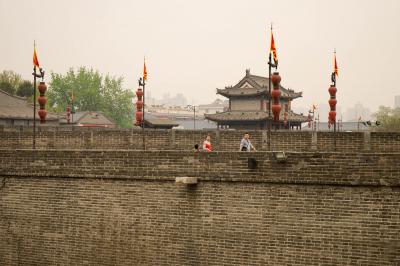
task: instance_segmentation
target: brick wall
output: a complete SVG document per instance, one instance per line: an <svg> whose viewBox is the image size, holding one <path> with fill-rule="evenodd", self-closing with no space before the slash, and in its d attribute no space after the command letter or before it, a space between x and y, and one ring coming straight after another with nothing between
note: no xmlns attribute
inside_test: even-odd
<svg viewBox="0 0 400 266"><path fill-rule="evenodd" d="M216 151L237 151L242 137L246 131L242 130L201 131L185 130L146 130L143 137L143 130L113 130L82 128L60 128L47 127L38 129L36 145L38 149L143 149L144 140L146 150L191 150L196 143L201 144L207 134L211 135L213 145ZM400 133L374 132L339 132L336 136L336 151L362 151L395 152L400 150ZM302 131L281 132L271 131L271 150L298 151L331 151L335 150L333 132L319 132L315 133ZM0 148L25 149L32 147L32 129L22 127L6 128L0 128ZM250 131L252 143L259 150L268 150L268 136L267 131L257 130L259 131Z"/></svg>
<svg viewBox="0 0 400 266"><path fill-rule="evenodd" d="M287 152L287 161L279 164L273 153L263 152L248 153L230 152L198 153L183 151L84 150L0 150L0 265L396 265L400 263L400 153L383 153ZM200 178L197 185L187 186L173 182L178 176L191 176ZM258 169L248 169L249 157L258 160Z"/></svg>

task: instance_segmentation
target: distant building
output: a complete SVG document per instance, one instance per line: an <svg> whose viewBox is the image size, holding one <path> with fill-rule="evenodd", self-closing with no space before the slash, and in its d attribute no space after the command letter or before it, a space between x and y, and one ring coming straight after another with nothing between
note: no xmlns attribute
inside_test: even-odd
<svg viewBox="0 0 400 266"><path fill-rule="evenodd" d="M217 93L229 99L228 110L222 113L208 114L204 115L206 119L217 122L218 127L222 127L238 129L266 129L273 118L269 118L269 114L268 110L270 109L269 102L269 79L265 77L251 75L250 70L246 70L246 75L235 86L222 89L217 89ZM280 115L280 124L283 129L284 113L287 113L288 124L292 128L301 128L301 123L308 121L307 117L293 112L291 106L291 101L302 96L302 93L293 91L280 86L281 96L280 101L282 108Z"/></svg>
<svg viewBox="0 0 400 266"><path fill-rule="evenodd" d="M0 90L0 125L7 126L33 126L33 115L34 111L33 104L27 102L26 98L21 97L12 95L4 91ZM46 117L46 124L40 124L40 120L38 114L36 114L36 126L57 126L59 123L59 119L57 115L50 113L48 113ZM39 109L39 105L37 105L37 112Z"/></svg>
<svg viewBox="0 0 400 266"><path fill-rule="evenodd" d="M198 107L196 107L196 120L194 124L194 112L186 108L181 107L177 106L151 105L153 106L146 106L145 120L147 120L147 117L151 117L161 119L168 119L176 123L178 128L183 129L193 129L195 124L197 129L215 129L216 127L215 123L204 119L203 115L200 115L198 111Z"/></svg>
<svg viewBox="0 0 400 266"><path fill-rule="evenodd" d="M220 113L226 111L228 111L227 110L229 106L229 101L227 100L224 101L220 99L216 99L215 101L210 104L206 104L200 105L197 106L197 113L198 111L199 115L210 114Z"/></svg>
<svg viewBox="0 0 400 266"><path fill-rule="evenodd" d="M352 122L356 122L359 120L370 120L371 118L371 112L369 108L365 107L360 103L359 102L355 104L354 107L348 108L347 108L345 113L344 114L344 120L347 121ZM339 113L338 109L337 112L338 113Z"/></svg>
<svg viewBox="0 0 400 266"><path fill-rule="evenodd" d="M101 112L89 111L84 111L80 112L76 112L75 114L71 114L71 120L69 124L66 118L64 118L60 119L60 125L65 126L69 126L90 127L113 128L117 125L113 122L103 114Z"/></svg>
<svg viewBox="0 0 400 266"><path fill-rule="evenodd" d="M400 95L393 97L395 98L394 107L395 108L400 108Z"/></svg>

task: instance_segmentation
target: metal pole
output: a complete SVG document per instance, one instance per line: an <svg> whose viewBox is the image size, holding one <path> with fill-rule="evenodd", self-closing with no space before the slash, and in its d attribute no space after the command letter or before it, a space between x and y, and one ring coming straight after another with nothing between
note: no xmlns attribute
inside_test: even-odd
<svg viewBox="0 0 400 266"><path fill-rule="evenodd" d="M144 132L145 122L145 81L143 76L143 85L142 83L143 87L143 111L142 128L143 144L143 148L145 151L145 136Z"/></svg>
<svg viewBox="0 0 400 266"><path fill-rule="evenodd" d="M33 120L33 149L37 148L36 147L36 67L35 65L33 69L34 73L33 72L34 80L34 103Z"/></svg>
<svg viewBox="0 0 400 266"><path fill-rule="evenodd" d="M271 53L270 51L269 58L269 80L268 97L269 104L268 109L268 150L271 150L271 86L272 85L271 78L271 71L272 65L271 67L272 61Z"/></svg>

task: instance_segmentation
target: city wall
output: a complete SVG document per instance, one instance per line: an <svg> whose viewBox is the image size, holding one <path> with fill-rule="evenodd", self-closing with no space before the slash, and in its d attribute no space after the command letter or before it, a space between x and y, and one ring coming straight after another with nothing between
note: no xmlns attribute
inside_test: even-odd
<svg viewBox="0 0 400 266"><path fill-rule="evenodd" d="M37 149L107 149L154 150L191 150L196 142L201 144L207 134L211 135L214 151L237 151L242 137L245 131L239 130L202 131L182 130L147 130L143 131L139 129L129 130L112 130L85 128L38 127L36 142ZM298 151L342 151L349 152L353 151L392 152L400 151L400 132L337 132L336 137L336 150L334 143L334 134L330 132L284 131L271 131L271 150ZM32 148L32 128L16 127L12 128L0 127L0 148L23 149ZM252 143L259 150L268 150L268 131L250 131Z"/></svg>
<svg viewBox="0 0 400 266"><path fill-rule="evenodd" d="M399 265L400 258L400 152L326 152L288 151L281 161L274 152L227 152L197 153L189 151L89 150L63 150L58 148L53 150L0 149L0 265ZM190 177L198 183L189 185L175 182L177 177ZM258 161L256 169L249 168L249 157ZM82 143L92 131L68 133L82 135ZM171 131L162 131L153 134L165 134L166 139L170 137ZM175 132L175 138L180 139L186 133ZM254 132L255 141L261 137ZM122 136L120 132L106 132Z"/></svg>

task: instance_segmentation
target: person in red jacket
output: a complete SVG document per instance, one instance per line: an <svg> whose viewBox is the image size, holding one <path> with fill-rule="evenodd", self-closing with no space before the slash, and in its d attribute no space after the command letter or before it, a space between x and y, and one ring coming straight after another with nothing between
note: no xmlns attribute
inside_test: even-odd
<svg viewBox="0 0 400 266"><path fill-rule="evenodd" d="M211 152L212 150L211 139L210 135L207 135L207 136L203 143L203 147L202 147L204 151L206 151Z"/></svg>

